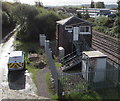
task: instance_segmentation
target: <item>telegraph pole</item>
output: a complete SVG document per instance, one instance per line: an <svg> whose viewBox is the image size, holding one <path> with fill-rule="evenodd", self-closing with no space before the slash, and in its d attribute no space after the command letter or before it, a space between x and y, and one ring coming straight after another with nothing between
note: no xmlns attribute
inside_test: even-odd
<svg viewBox="0 0 120 101"><path fill-rule="evenodd" d="M2 37L2 13L0 16L0 43L1 45ZM0 0L0 9L2 12L2 2Z"/></svg>
<svg viewBox="0 0 120 101"><path fill-rule="evenodd" d="M117 5L118 3L118 12L120 12L120 0L118 0Z"/></svg>

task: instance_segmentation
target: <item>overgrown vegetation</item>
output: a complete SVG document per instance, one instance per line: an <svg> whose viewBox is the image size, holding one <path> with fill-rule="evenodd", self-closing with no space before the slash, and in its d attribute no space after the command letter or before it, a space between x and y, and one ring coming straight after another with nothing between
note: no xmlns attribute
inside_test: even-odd
<svg viewBox="0 0 120 101"><path fill-rule="evenodd" d="M52 10L48 11L49 10L44 9L44 7L40 6L33 6L25 4L17 3L2 2L2 13L0 9L0 15L2 15L2 24L3 32L7 29L16 24L17 24L21 25L21 29L17 35L17 38L22 41L28 42L37 42L39 38L39 34L46 34L47 38L47 39L54 40L55 38L56 21L59 20L64 17L63 15L59 14ZM5 36L4 34L3 36Z"/></svg>
<svg viewBox="0 0 120 101"><path fill-rule="evenodd" d="M37 7L24 4L19 4L21 5L16 6L13 11L14 18L16 19L17 23L21 25L22 28L21 29L18 35L16 36L20 39L18 40L25 41L30 41L28 42L32 41L34 42L38 41L39 37L39 34L45 34L47 37L47 39L54 40L55 38L56 21L61 19L61 16L54 12L55 11L51 11L45 10L45 9L41 7Z"/></svg>
<svg viewBox="0 0 120 101"><path fill-rule="evenodd" d="M95 100L101 100L101 98L96 92L92 91L87 91L85 92L73 92L64 96L63 98L65 99L78 100L90 100L88 99Z"/></svg>
<svg viewBox="0 0 120 101"><path fill-rule="evenodd" d="M120 0L118 3L118 9L117 7L118 12L116 13L117 17L115 18L104 17L100 17L96 18L94 22L96 23L94 23L95 25L93 28L93 29L106 34L116 38L120 38Z"/></svg>
<svg viewBox="0 0 120 101"><path fill-rule="evenodd" d="M13 7L12 3L6 2L2 2L2 11L0 8L0 16L2 16L2 37L4 38L9 32L13 30L15 26L15 22L12 15L12 11Z"/></svg>

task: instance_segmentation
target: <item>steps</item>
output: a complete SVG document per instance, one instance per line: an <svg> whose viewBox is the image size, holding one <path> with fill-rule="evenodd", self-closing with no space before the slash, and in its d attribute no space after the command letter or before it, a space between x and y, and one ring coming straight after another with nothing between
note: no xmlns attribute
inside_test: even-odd
<svg viewBox="0 0 120 101"><path fill-rule="evenodd" d="M73 67L81 62L81 57L79 56L74 56L70 58L68 62L67 60L66 64L65 62L61 68L63 72L64 71L65 71Z"/></svg>
<svg viewBox="0 0 120 101"><path fill-rule="evenodd" d="M62 62L62 68L61 66L62 71L65 71L71 68L80 63L82 59L81 60L81 56L78 50L75 51L67 55L61 59L60 60L61 64Z"/></svg>
<svg viewBox="0 0 120 101"><path fill-rule="evenodd" d="M85 50L91 50L88 46L84 38L84 37L80 40L82 41L73 41L73 45L75 46L76 51L73 52L67 55L61 59L60 60L61 64L62 62L62 68L61 66L62 71L65 71L71 68L72 68L78 64L82 61L82 51Z"/></svg>

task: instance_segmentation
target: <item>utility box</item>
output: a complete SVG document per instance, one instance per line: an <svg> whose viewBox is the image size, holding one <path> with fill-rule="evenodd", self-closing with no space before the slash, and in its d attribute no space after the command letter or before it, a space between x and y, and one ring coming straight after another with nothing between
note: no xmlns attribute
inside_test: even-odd
<svg viewBox="0 0 120 101"><path fill-rule="evenodd" d="M39 35L40 39L40 46L45 46L45 42L46 38L45 34L41 34Z"/></svg>
<svg viewBox="0 0 120 101"><path fill-rule="evenodd" d="M83 77L85 80L89 82L89 81L92 82L90 81L95 82L101 82L105 80L105 76L106 66L106 62L107 56L102 53L99 51L84 51L82 55L82 71Z"/></svg>
<svg viewBox="0 0 120 101"><path fill-rule="evenodd" d="M57 48L59 49L59 57L60 59L64 57L65 55L65 49L62 47Z"/></svg>

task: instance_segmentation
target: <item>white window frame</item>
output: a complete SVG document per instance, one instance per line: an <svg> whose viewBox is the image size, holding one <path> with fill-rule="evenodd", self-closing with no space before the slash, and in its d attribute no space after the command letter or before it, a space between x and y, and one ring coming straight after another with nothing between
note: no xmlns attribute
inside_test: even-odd
<svg viewBox="0 0 120 101"><path fill-rule="evenodd" d="M81 29L81 27L85 27L83 28L89 27L89 32L80 32L79 30L80 34L91 34L91 27L89 26L80 26L79 29ZM86 30L85 28L84 30Z"/></svg>
<svg viewBox="0 0 120 101"><path fill-rule="evenodd" d="M69 31L67 32L72 32L73 30L73 26L65 26L65 30ZM71 27L71 28L70 29L70 27Z"/></svg>

